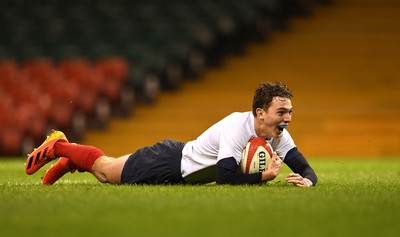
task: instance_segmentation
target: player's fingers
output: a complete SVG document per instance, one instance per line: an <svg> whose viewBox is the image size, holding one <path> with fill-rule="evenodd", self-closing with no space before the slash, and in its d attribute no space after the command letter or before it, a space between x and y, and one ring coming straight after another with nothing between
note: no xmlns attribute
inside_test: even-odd
<svg viewBox="0 0 400 237"><path fill-rule="evenodd" d="M286 182L295 184L300 183L301 183L301 181L296 179L286 179Z"/></svg>
<svg viewBox="0 0 400 237"><path fill-rule="evenodd" d="M299 187L308 187L310 186L304 179L301 175L292 173L290 174L288 174L286 178L286 182L291 183Z"/></svg>
<svg viewBox="0 0 400 237"><path fill-rule="evenodd" d="M307 185L302 182L300 183L296 183L295 185L299 187L307 187Z"/></svg>
<svg viewBox="0 0 400 237"><path fill-rule="evenodd" d="M309 183L304 179L302 179L300 183L299 181L298 185L297 183L296 186L303 187L310 187L311 186L310 183Z"/></svg>
<svg viewBox="0 0 400 237"><path fill-rule="evenodd" d="M287 176L287 178L301 178L301 176L299 174L295 173L289 173Z"/></svg>
<svg viewBox="0 0 400 237"><path fill-rule="evenodd" d="M287 177L284 179L288 182L291 182L289 183L296 181L291 177Z"/></svg>
<svg viewBox="0 0 400 237"><path fill-rule="evenodd" d="M286 181L290 183L300 183L304 180L303 179L299 174L291 173L286 176Z"/></svg>
<svg viewBox="0 0 400 237"><path fill-rule="evenodd" d="M297 186L304 186L303 182L302 182L298 180L286 180L288 184L289 183L290 183Z"/></svg>

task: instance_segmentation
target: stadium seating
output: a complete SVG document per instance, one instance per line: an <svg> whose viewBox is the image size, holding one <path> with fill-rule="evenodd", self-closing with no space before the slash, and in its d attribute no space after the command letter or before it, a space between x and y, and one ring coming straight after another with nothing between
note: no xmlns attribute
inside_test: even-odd
<svg viewBox="0 0 400 237"><path fill-rule="evenodd" d="M3 115L0 121L0 155L20 155L37 145L51 128L62 129L77 142L87 128L104 128L111 115L128 114L135 102L154 102L161 90L177 90L184 78L198 78L207 66L218 66L225 55L241 53L244 45L250 41L261 41L266 39L272 30L286 27L288 17L297 10L306 13L312 1L302 0L222 0L184 1L140 0L136 1L124 0L79 0L61 1L41 0L37 1L17 0L2 0L0 6L0 111Z"/></svg>
<svg viewBox="0 0 400 237"><path fill-rule="evenodd" d="M24 140L32 146L39 143L51 128L64 130L77 140L87 128L100 126L104 127L112 113L112 108L125 111L131 108L133 98L122 98L127 95L122 92L122 88L127 77L127 62L120 58L103 58L93 63L81 58L61 60L58 64L49 59L40 59L28 60L21 63L9 59L0 61L0 89L1 99L0 112L5 115L1 117L1 130L2 154L19 154L21 144ZM9 145L15 143L15 147Z"/></svg>

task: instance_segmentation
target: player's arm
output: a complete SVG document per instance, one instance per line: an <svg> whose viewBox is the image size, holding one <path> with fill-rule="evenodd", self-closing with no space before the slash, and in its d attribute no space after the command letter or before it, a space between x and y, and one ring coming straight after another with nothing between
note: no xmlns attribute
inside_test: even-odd
<svg viewBox="0 0 400 237"><path fill-rule="evenodd" d="M216 170L216 183L219 184L256 184L261 183L261 179L262 173L248 174L237 173L236 171L238 166L234 157L229 157L231 158L225 158L218 161L216 165L217 169Z"/></svg>
<svg viewBox="0 0 400 237"><path fill-rule="evenodd" d="M318 179L314 171L309 164L306 159L302 154L295 146L294 148L293 148L289 151L285 157L284 161L288 166L294 173L289 174L286 178L286 182L292 183L298 186L305 186L303 187L311 186L315 186L318 180Z"/></svg>
<svg viewBox="0 0 400 237"><path fill-rule="evenodd" d="M238 167L236 161L233 157L222 159L217 162L216 179L216 184L256 184L269 181L274 179L279 173L281 169L281 161L278 156L274 154L273 161L269 165L267 170L261 173L247 174L237 173L236 171Z"/></svg>

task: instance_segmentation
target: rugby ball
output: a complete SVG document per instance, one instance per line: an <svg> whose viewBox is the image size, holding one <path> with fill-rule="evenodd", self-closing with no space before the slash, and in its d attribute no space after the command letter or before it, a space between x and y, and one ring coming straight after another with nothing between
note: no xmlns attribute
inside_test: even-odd
<svg viewBox="0 0 400 237"><path fill-rule="evenodd" d="M242 157L241 161L239 165L239 170L241 173L248 174L257 173L261 172L265 170L268 164L270 159L271 159L273 150L269 143L263 138L256 137L250 139L247 144L242 153Z"/></svg>

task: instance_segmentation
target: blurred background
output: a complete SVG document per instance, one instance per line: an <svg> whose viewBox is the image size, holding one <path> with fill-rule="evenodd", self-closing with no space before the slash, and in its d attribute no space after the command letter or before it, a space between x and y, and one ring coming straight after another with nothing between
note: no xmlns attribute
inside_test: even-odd
<svg viewBox="0 0 400 237"><path fill-rule="evenodd" d="M51 129L59 129L65 132L71 141L97 146L111 156L123 155L166 138L187 141L194 139L211 125L232 112L251 110L253 91L258 84L265 81L281 81L288 85L294 93L294 113L292 122L288 128L301 151L308 157L385 157L400 158L400 2L395 0L209 0L198 1L126 0L41 0L35 1L13 0L0 0L0 156L23 156L41 143Z"/></svg>

